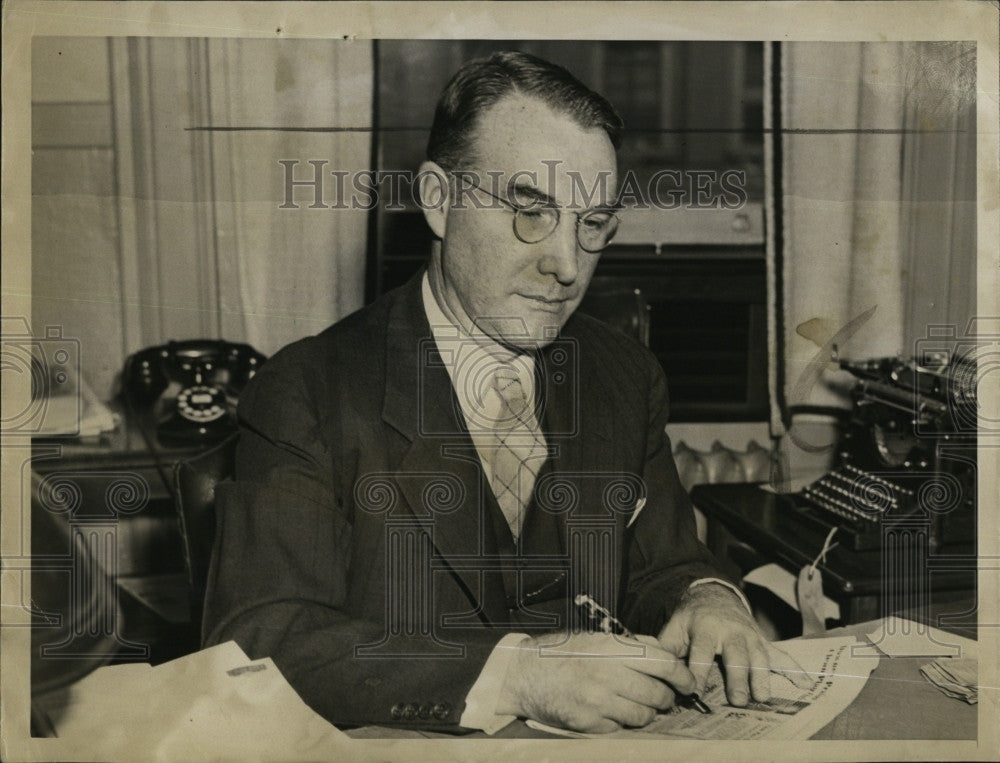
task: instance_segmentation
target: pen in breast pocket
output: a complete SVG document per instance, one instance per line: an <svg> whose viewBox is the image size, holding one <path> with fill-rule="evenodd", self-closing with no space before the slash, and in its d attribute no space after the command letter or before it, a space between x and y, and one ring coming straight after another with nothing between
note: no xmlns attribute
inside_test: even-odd
<svg viewBox="0 0 1000 763"><path fill-rule="evenodd" d="M585 612L591 621L603 633L623 635L630 638L636 637L623 623L587 594L582 593L575 596L574 603Z"/></svg>
<svg viewBox="0 0 1000 763"><path fill-rule="evenodd" d="M626 528L631 527L638 517L646 505L646 497L642 497L637 500L636 505L627 523Z"/></svg>
<svg viewBox="0 0 1000 763"><path fill-rule="evenodd" d="M617 618L587 594L582 593L575 596L574 603L585 612L591 621L604 633L621 635L631 638L636 638L634 634ZM712 714L712 710L702 701L698 693L687 695L678 695L684 704L692 707L702 714Z"/></svg>

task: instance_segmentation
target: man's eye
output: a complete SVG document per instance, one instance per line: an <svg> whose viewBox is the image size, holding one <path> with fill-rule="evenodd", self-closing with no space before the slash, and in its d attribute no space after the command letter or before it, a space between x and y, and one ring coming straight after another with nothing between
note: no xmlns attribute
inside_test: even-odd
<svg viewBox="0 0 1000 763"><path fill-rule="evenodd" d="M584 226L594 230L604 230L610 223L611 219L611 215L592 215L582 219L581 222Z"/></svg>
<svg viewBox="0 0 1000 763"><path fill-rule="evenodd" d="M537 220L546 216L546 210L539 208L517 208L517 214L526 219L533 220Z"/></svg>

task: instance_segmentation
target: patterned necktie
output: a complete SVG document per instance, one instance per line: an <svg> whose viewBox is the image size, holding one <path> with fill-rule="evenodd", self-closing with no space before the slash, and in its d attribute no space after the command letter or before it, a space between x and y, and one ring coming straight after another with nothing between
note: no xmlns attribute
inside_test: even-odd
<svg viewBox="0 0 1000 763"><path fill-rule="evenodd" d="M529 502L538 473L547 455L546 443L517 373L512 365L504 364L495 372L493 382L501 402L495 426L492 483L493 491L515 539L519 536L524 510Z"/></svg>

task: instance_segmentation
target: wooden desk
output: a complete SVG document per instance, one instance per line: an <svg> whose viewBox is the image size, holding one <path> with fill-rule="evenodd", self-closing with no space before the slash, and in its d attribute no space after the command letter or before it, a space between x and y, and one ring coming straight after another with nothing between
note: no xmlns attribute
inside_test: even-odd
<svg viewBox="0 0 1000 763"><path fill-rule="evenodd" d="M849 739L853 740L916 739L970 740L977 737L978 706L949 697L932 685L919 671L920 666L933 661L932 657L883 658L858 696L844 711L811 738L817 740ZM853 635L860 638L877 627L877 620L827 631L826 636Z"/></svg>
<svg viewBox="0 0 1000 763"><path fill-rule="evenodd" d="M67 488L62 495L73 504L49 507L69 522L90 522L106 518L117 523L118 542L116 572L120 576L142 576L184 571L183 555L173 502L172 466L176 461L190 457L204 450L206 446L197 444L181 447L148 446L137 422L122 417L117 430L92 439L37 439L32 442L31 470L43 480ZM119 489L109 491L115 484Z"/></svg>
<svg viewBox="0 0 1000 763"><path fill-rule="evenodd" d="M79 440L68 438L37 439L32 442L32 599L40 614L32 626L32 672L35 690L47 691L106 662L138 660L159 663L198 649L197 634L190 632L186 574L180 533L174 506L171 469L174 462L201 452L205 446L197 443L183 447L149 447L137 423L123 418L117 429L98 438Z"/></svg>
<svg viewBox="0 0 1000 763"><path fill-rule="evenodd" d="M861 622L922 603L932 604L954 602L958 593L965 599L974 598L976 559L973 549L956 547L913 552L922 555L909 564L901 564L881 550L858 552L839 546L829 552L824 563L818 565L823 575L824 593L840 604L842 624ZM742 574L752 566L774 561L794 574L817 558L825 539L823 533L808 525L797 523L777 496L752 484L714 484L697 486L691 490L692 502L709 517L709 546L720 559L734 558L733 541L743 545L742 551L749 558L738 565ZM957 607L942 610L941 615L960 617L965 611Z"/></svg>
<svg viewBox="0 0 1000 763"><path fill-rule="evenodd" d="M920 674L919 667L935 658L882 658L854 701L840 714L810 738L817 740L976 740L978 736L978 707L945 695ZM480 732L459 737L453 735L374 726L346 731L353 739L450 739L460 746L463 741L482 744L485 739L565 739L529 727L523 722L516 720L491 738ZM70 692L67 686L37 701L36 708L40 717L57 721L68 705ZM878 621L827 631L828 636L853 636L860 641L866 633L876 630ZM647 740L646 745L671 744L671 740ZM483 748L473 747L480 754Z"/></svg>

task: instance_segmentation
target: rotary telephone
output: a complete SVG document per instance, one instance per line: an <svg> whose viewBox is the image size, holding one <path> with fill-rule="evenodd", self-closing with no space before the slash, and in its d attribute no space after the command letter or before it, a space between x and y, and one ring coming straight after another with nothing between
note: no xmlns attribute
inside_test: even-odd
<svg viewBox="0 0 1000 763"><path fill-rule="evenodd" d="M238 394L267 358L248 345L211 340L187 340L145 349L130 356L126 362L122 378L123 395L132 413L146 421L154 421L157 439L163 444L219 441L236 429L235 410Z"/></svg>

